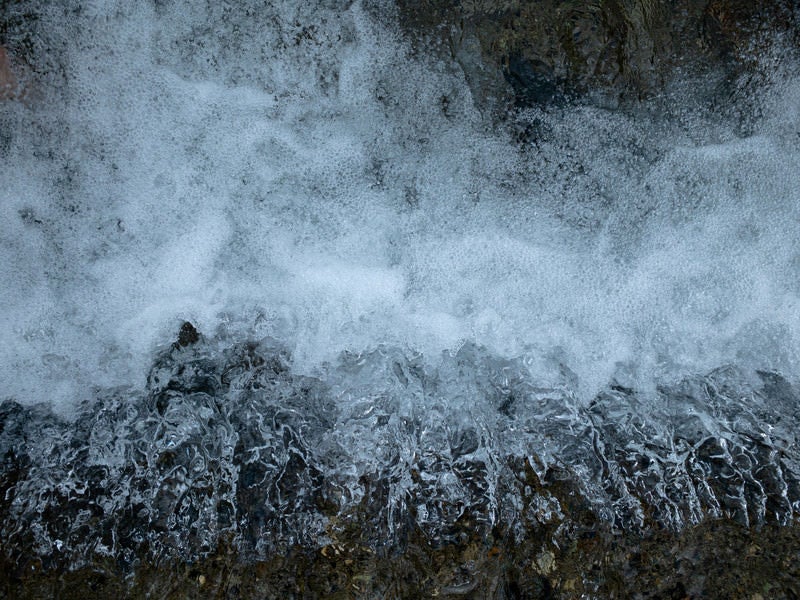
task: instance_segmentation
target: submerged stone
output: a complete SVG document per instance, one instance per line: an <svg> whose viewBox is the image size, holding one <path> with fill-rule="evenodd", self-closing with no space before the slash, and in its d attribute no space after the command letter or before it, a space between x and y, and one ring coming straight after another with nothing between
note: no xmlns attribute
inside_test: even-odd
<svg viewBox="0 0 800 600"><path fill-rule="evenodd" d="M6 401L0 408L0 530L4 538L2 592L12 597L122 593L135 597L177 589L242 597L449 597L544 598L548 597L701 595L725 585L735 597L743 584L788 599L800 583L792 558L799 549L796 518L800 508L800 452L796 439L798 395L795 386L775 372L747 375L729 368L661 388L657 402L623 386L613 386L584 408L564 390L537 388L522 365L471 345L444 357L435 369L391 347L343 358L314 378L294 372L290 355L271 339L224 346L198 335L193 345L174 345L155 360L145 393L123 390L101 394L69 423L43 409ZM732 578L719 564L746 569L742 578ZM748 567L761 561L772 566L763 572ZM441 399L471 397L467 404ZM711 552L724 554L718 564Z"/></svg>

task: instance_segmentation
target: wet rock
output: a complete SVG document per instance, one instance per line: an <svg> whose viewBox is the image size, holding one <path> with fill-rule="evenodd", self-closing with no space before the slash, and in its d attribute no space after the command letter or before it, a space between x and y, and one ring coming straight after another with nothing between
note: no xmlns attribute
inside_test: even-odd
<svg viewBox="0 0 800 600"><path fill-rule="evenodd" d="M36 101L40 95L39 81L44 73L52 75L61 70L62 57L56 57L56 48L50 44L49 36L39 28L39 14L46 7L24 0L22 1L0 1L0 100L12 100L21 101L27 104Z"/></svg>
<svg viewBox="0 0 800 600"><path fill-rule="evenodd" d="M0 593L10 597L75 597L121 593L132 597L173 592L243 597L493 597L527 598L700 596L723 588L729 598L751 589L769 590L769 597L791 597L800 582L794 559L800 548L797 521L800 504L795 384L773 372L745 375L730 367L663 387L649 402L633 389L615 384L583 408L563 390L536 387L521 364L468 344L433 367L392 347L345 356L314 378L294 372L290 354L272 339L234 343L206 339L184 325L192 344L173 344L155 359L146 390L111 390L81 407L69 423L43 407L24 407L10 400L0 405Z"/></svg>
<svg viewBox="0 0 800 600"><path fill-rule="evenodd" d="M504 101L520 106L559 104L567 100L589 101L607 106L659 94L676 75L684 79L693 75L712 76L720 86L746 72L772 68L770 49L776 45L795 48L800 44L798 11L792 0L773 0L757 3L734 0L704 0L628 2L614 0L521 2L517 0L471 0L465 3L448 0L398 1L402 21L412 36L448 49L452 58L461 66L478 104L502 109Z"/></svg>
<svg viewBox="0 0 800 600"><path fill-rule="evenodd" d="M0 45L0 100L14 99L19 92L19 88L17 79L12 69L10 59L6 50Z"/></svg>
<svg viewBox="0 0 800 600"><path fill-rule="evenodd" d="M184 322L180 329L177 342L178 347L185 347L197 343L200 339L200 334L190 322Z"/></svg>

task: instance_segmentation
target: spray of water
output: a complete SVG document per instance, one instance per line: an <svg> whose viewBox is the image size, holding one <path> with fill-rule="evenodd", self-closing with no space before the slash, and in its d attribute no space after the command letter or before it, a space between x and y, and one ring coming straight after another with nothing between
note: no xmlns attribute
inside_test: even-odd
<svg viewBox="0 0 800 600"><path fill-rule="evenodd" d="M367 15L361 5L285 2L236 11L201 5L90 6L58 25L62 9L49 8L42 25L63 48L64 87L46 88L35 106L4 103L3 219L2 364L6 395L28 402L50 399L67 404L92 385L141 384L155 346L187 318L209 333L222 324L261 329L286 340L306 370L340 353L389 343L422 351L429 357L471 341L505 355L546 357L573 370L588 398L623 369L635 373L640 386L653 376L706 370L729 362L796 372L798 357L798 164L796 83L767 91L768 115L747 139L734 136L735 124L699 122L688 97L684 119L624 116L590 108L571 108L532 115L541 130L536 147L519 150L503 131L488 131L456 66L429 58L412 58L403 40Z"/></svg>

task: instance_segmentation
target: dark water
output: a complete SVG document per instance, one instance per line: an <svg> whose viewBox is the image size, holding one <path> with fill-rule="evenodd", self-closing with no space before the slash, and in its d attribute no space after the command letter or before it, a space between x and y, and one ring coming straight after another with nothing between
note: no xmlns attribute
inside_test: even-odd
<svg viewBox="0 0 800 600"><path fill-rule="evenodd" d="M443 358L435 371L424 367L419 358L388 347L342 357L320 378L294 373L285 350L270 340L221 348L206 343L171 349L156 361L145 392L108 392L80 408L74 422L57 419L44 407L28 409L9 401L2 406L3 429L0 434L6 501L3 537L11 547L34 549L57 563L79 564L93 553L106 553L129 565L142 555L196 559L230 538L245 555L262 559L296 544L316 548L330 544L338 516L357 518L366 538L376 549L402 546L410 527L421 530L433 545L460 542L460 521L468 516L487 536L498 522L525 538L524 523L569 520L570 512L544 485L554 476L573 479L593 512L619 530L634 531L655 527L681 528L709 517L728 516L743 524L790 523L800 503L797 431L797 390L775 372L759 372L752 378L731 367L659 388L656 403L618 385L603 391L586 407L565 387L538 387L521 361L502 358L470 343ZM544 487L533 492L518 469L527 461Z"/></svg>

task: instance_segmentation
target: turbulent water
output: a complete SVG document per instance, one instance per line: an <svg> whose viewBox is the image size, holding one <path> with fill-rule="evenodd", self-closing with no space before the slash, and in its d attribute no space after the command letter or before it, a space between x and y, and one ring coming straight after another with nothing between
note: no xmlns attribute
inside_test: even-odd
<svg viewBox="0 0 800 600"><path fill-rule="evenodd" d="M364 528L371 544L393 543L401 524L411 521L434 540L449 541L462 514L478 515L485 525L564 518L564 507L545 490L556 469L581 481L581 492L602 518L620 527L643 527L648 521L675 528L723 514L747 523L790 522L800 510L800 457L797 377L800 353L800 82L787 55L759 88L746 88L723 110L700 81L677 83L649 104L613 112L579 103L528 110L499 121L472 94L458 63L442 52L413 52L390 7L360 2L287 1L263 3L74 3L35 8L40 63L28 101L0 104L0 279L1 448L5 487L3 539L46 555L151 551L191 556L211 549L227 533L245 550L261 555L277 544L322 544L338 517L361 506L375 519ZM534 493L517 470L521 459L545 486Z"/></svg>

